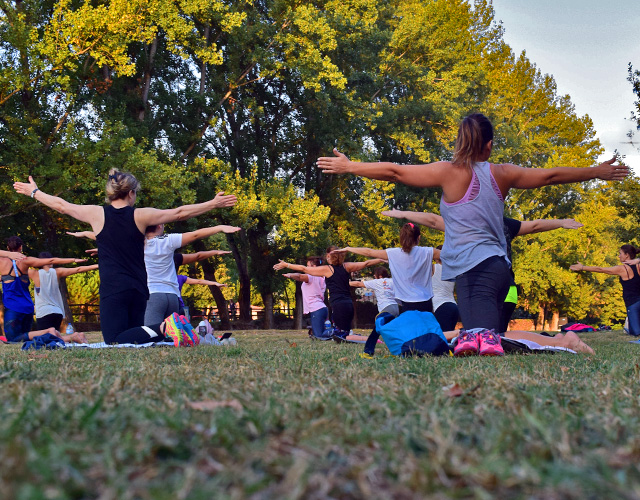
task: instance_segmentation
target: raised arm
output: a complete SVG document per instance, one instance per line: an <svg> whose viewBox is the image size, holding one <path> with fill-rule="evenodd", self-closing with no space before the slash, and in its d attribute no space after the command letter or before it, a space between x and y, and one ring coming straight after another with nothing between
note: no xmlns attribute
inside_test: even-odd
<svg viewBox="0 0 640 500"><path fill-rule="evenodd" d="M15 182L13 186L16 192L26 195L62 214L70 216L80 221L88 223L95 229L101 229L104 219L103 208L96 205L77 205L69 202L59 197L47 194L40 190L31 176L29 176L29 183Z"/></svg>
<svg viewBox="0 0 640 500"><path fill-rule="evenodd" d="M234 233L242 229L239 227L224 225L219 225L212 227L206 228L202 228L195 231L182 234L182 246L188 245L193 242L221 232L228 234Z"/></svg>
<svg viewBox="0 0 640 500"><path fill-rule="evenodd" d="M201 261L215 256L220 255L230 254L230 251L213 250L209 251L203 251L195 253L189 254L182 254L182 265L185 265Z"/></svg>
<svg viewBox="0 0 640 500"><path fill-rule="evenodd" d="M499 185L504 193L504 188L529 189L550 185L580 182L594 179L611 180L623 180L629 173L628 167L624 165L615 165L616 158L615 156L610 160L593 167L587 168L565 167L558 167L546 169L542 168L525 168L510 164L494 165L493 172Z"/></svg>
<svg viewBox="0 0 640 500"><path fill-rule="evenodd" d="M450 175L451 162L438 162L422 165L400 165L388 162L378 162L370 163L350 161L348 157L334 148L334 157L319 157L316 164L325 174L352 174L368 178L395 182L418 187L432 187L441 186L446 175Z"/></svg>
<svg viewBox="0 0 640 500"><path fill-rule="evenodd" d="M205 285L221 287L227 287L228 285L209 280L201 279L197 279L188 277L186 281L185 280L185 284L194 285Z"/></svg>
<svg viewBox="0 0 640 500"><path fill-rule="evenodd" d="M236 195L225 195L220 191L215 198L206 202L190 205L186 205L173 209L162 210L148 207L137 209L134 213L136 224L143 233L147 226L161 224L165 224L170 222L186 220L217 208L231 207L237 202Z"/></svg>
<svg viewBox="0 0 640 500"><path fill-rule="evenodd" d="M85 231L73 232L67 231L66 234L79 238L85 238L90 239L95 241L96 239L96 233L92 231Z"/></svg>
<svg viewBox="0 0 640 500"><path fill-rule="evenodd" d="M281 276L298 281L308 283L309 281L309 277L307 274L295 273L286 273Z"/></svg>
<svg viewBox="0 0 640 500"><path fill-rule="evenodd" d="M314 267L307 267L307 266L288 263L280 259L279 263L275 264L272 269L277 270L288 269L301 273L308 274L314 276L326 277L330 277L333 273L333 272L330 266L326 265Z"/></svg>
<svg viewBox="0 0 640 500"><path fill-rule="evenodd" d="M372 249L364 247L345 247L334 251L331 253L346 253L348 252L376 259L388 259L387 252L386 250L382 250Z"/></svg>
<svg viewBox="0 0 640 500"><path fill-rule="evenodd" d="M97 270L99 266L96 263L95 265L85 266L81 266L74 268L56 268L56 273L58 278L66 277L74 274L83 273L95 270Z"/></svg>
<svg viewBox="0 0 640 500"><path fill-rule="evenodd" d="M561 228L568 229L577 229L583 227L583 224L573 219L537 219L532 221L522 221L517 236L536 233L549 231Z"/></svg>
<svg viewBox="0 0 640 500"><path fill-rule="evenodd" d="M444 220L441 216L433 213L425 212L404 211L396 210L383 211L382 215L399 219L405 219L413 223L429 227L436 230L444 232L445 229Z"/></svg>
<svg viewBox="0 0 640 500"><path fill-rule="evenodd" d="M610 275L625 276L626 272L623 265L609 267L589 266L585 266L579 262L575 264L570 266L570 270L579 272L580 271L594 272L598 273L602 273Z"/></svg>
<svg viewBox="0 0 640 500"><path fill-rule="evenodd" d="M362 262L345 262L343 265L347 272L357 272L369 267L372 267L381 264L386 263L388 260L380 258L376 258Z"/></svg>

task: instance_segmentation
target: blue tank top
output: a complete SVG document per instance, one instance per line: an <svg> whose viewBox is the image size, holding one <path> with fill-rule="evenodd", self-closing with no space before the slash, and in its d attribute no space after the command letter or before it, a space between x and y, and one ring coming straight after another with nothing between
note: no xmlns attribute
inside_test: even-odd
<svg viewBox="0 0 640 500"><path fill-rule="evenodd" d="M445 223L445 239L441 253L443 280L452 281L458 276L470 270L485 260L494 256L503 257L508 262L503 224L504 203L498 187L493 178L489 162L479 162L473 165L472 179L467 192L462 199L454 203L447 203L441 198L440 211Z"/></svg>
<svg viewBox="0 0 640 500"><path fill-rule="evenodd" d="M29 280L28 275L22 275L17 268L16 261L12 260L14 275L2 275L3 293L3 302L5 307L13 311L25 314L34 314L34 306L29 289Z"/></svg>

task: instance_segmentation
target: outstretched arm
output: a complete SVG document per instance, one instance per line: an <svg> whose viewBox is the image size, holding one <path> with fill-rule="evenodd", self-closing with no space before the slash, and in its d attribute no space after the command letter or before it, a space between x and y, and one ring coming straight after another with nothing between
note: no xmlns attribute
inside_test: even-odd
<svg viewBox="0 0 640 500"><path fill-rule="evenodd" d="M611 275L624 276L626 272L623 265L609 267L589 266L585 266L579 262L570 266L570 270L580 272L578 271L583 271L601 273L607 274Z"/></svg>
<svg viewBox="0 0 640 500"><path fill-rule="evenodd" d="M0 250L0 257L4 257L13 260L20 261L26 259L26 257L23 253Z"/></svg>
<svg viewBox="0 0 640 500"><path fill-rule="evenodd" d="M345 155L334 148L334 157L319 157L316 163L323 173L334 174L345 174L349 173L360 176L375 179L396 182L412 186L423 187L432 187L441 186L446 174L450 175L451 162L438 162L422 165L400 165L388 162L380 162L368 163L351 161Z"/></svg>
<svg viewBox="0 0 640 500"><path fill-rule="evenodd" d="M349 281L349 285L352 287L359 288L365 288L365 285L363 281Z"/></svg>
<svg viewBox="0 0 640 500"><path fill-rule="evenodd" d="M15 182L13 186L16 192L29 196L60 213L70 216L80 221L91 224L94 229L99 228L103 220L103 211L102 207L95 205L78 205L70 203L61 198L47 194L40 190L31 176L29 176L29 183Z"/></svg>
<svg viewBox="0 0 640 500"><path fill-rule="evenodd" d="M229 285L225 284L222 284L215 281L208 280L202 279L197 279L188 277L186 281L185 280L185 284L194 285L207 285L221 287L226 287Z"/></svg>
<svg viewBox="0 0 640 500"><path fill-rule="evenodd" d="M281 276L297 281L309 283L309 278L307 274L295 273L286 273Z"/></svg>
<svg viewBox="0 0 640 500"><path fill-rule="evenodd" d="M58 278L66 277L74 274L83 273L99 269L97 263L95 265L85 266L81 266L74 268L56 268L56 273Z"/></svg>
<svg viewBox="0 0 640 500"><path fill-rule="evenodd" d="M345 247L334 251L331 253L345 253L349 252L368 257L376 259L388 259L387 252L386 250L379 250L362 247Z"/></svg>
<svg viewBox="0 0 640 500"><path fill-rule="evenodd" d="M221 232L228 234L234 233L241 230L241 228L232 226L224 225L219 225L212 227L206 228L202 228L195 231L182 234L182 246L188 245L193 242Z"/></svg>
<svg viewBox="0 0 640 500"><path fill-rule="evenodd" d="M87 238L95 241L96 240L96 236L95 232L91 231L85 231L73 232L67 231L66 234L79 238Z"/></svg>
<svg viewBox="0 0 640 500"><path fill-rule="evenodd" d="M413 223L429 227L436 230L444 232L445 229L444 220L441 216L433 213L425 212L403 211L393 209L388 211L383 211L382 215L400 219L405 219Z"/></svg>
<svg viewBox="0 0 640 500"><path fill-rule="evenodd" d="M333 273L331 267L326 265L322 266L312 267L307 267L307 266L288 263L280 259L279 263L275 264L272 269L276 270L289 269L297 272L307 274L314 276L326 277L330 277Z"/></svg>
<svg viewBox="0 0 640 500"><path fill-rule="evenodd" d="M345 262L343 265L347 272L357 272L369 267L371 267L388 262L386 259L378 258L373 259L363 262Z"/></svg>
<svg viewBox="0 0 640 500"><path fill-rule="evenodd" d="M610 160L591 168L558 167L546 169L542 168L525 168L510 164L494 165L494 172L499 185L519 189L531 189L548 185L572 183L595 179L610 180L623 180L629 173L628 167L624 165L615 165L616 158L615 156Z"/></svg>
<svg viewBox="0 0 640 500"><path fill-rule="evenodd" d="M517 236L536 233L549 231L561 228L570 229L577 229L583 227L583 224L578 222L573 219L539 219L531 221L522 221Z"/></svg>
<svg viewBox="0 0 640 500"><path fill-rule="evenodd" d="M215 256L220 255L230 254L232 252L228 251L212 250L210 251L203 251L195 253L189 254L182 254L182 265L185 265L201 261Z"/></svg>
<svg viewBox="0 0 640 500"><path fill-rule="evenodd" d="M224 192L219 192L215 198L206 202L190 205L186 205L173 209L162 210L148 207L137 209L134 213L136 224L143 233L147 226L161 224L165 224L170 222L186 220L217 208L221 208L230 207L236 204L237 200L235 195L224 195Z"/></svg>
<svg viewBox="0 0 640 500"><path fill-rule="evenodd" d="M30 267L39 268L43 267L47 265L63 265L75 263L84 263L88 259L68 258L40 258L28 257L23 259L22 263Z"/></svg>

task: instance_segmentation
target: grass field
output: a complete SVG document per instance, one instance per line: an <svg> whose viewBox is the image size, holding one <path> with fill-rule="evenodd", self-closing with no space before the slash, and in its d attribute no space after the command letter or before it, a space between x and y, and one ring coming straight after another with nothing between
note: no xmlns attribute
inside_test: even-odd
<svg viewBox="0 0 640 500"><path fill-rule="evenodd" d="M597 351L594 356L562 354L516 355L499 358L360 359L361 346L311 342L303 332L237 332L237 347L162 348L141 350L76 350L24 353L16 346L1 346L0 492L3 498L138 498L159 499L192 498L540 498L640 498L640 390L639 345L629 344L621 332L584 334L583 338Z"/></svg>

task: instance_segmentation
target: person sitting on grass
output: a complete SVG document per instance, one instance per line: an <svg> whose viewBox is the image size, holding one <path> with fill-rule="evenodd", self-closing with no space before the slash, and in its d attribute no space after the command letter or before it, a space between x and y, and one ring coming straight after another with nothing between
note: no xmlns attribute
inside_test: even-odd
<svg viewBox="0 0 640 500"><path fill-rule="evenodd" d="M325 323L328 317L328 309L324 301L324 297L326 288L325 278L321 276L314 276L310 274L298 273L286 273L282 276L302 283L301 288L303 300L303 314L309 314L311 325L311 335L314 339L325 340L331 340L328 331L325 335ZM309 257L306 262L306 267L318 267L321 263L320 257Z"/></svg>
<svg viewBox="0 0 640 500"><path fill-rule="evenodd" d="M350 281L350 286L355 287L360 287L372 290L375 294L378 310L378 314L387 313L396 318L400 313L398 304L395 297L393 281L388 270L381 266L374 269L374 280L358 281ZM372 331L367 339L364 350L365 355L373 356L379 336L374 326Z"/></svg>
<svg viewBox="0 0 640 500"><path fill-rule="evenodd" d="M636 259L636 255L640 254L640 249L629 244L621 245L617 256L622 264L610 267L586 266L579 262L570 266L570 270L577 272L583 271L601 273L618 276L621 285L623 290L623 298L627 312L629 334L633 336L640 336L640 259Z"/></svg>
<svg viewBox="0 0 640 500"><path fill-rule="evenodd" d="M329 290L329 299L332 310L332 320L335 327L332 336L333 340L339 343L347 340L354 314L354 309L349 285L350 273L360 271L365 268L377 265L386 261L382 259L374 259L363 262L344 262L344 254L333 252L339 248L331 245L326 251L326 259L327 265L312 267L288 263L282 260L273 266L274 270L288 269L298 272L325 278L326 285Z"/></svg>

